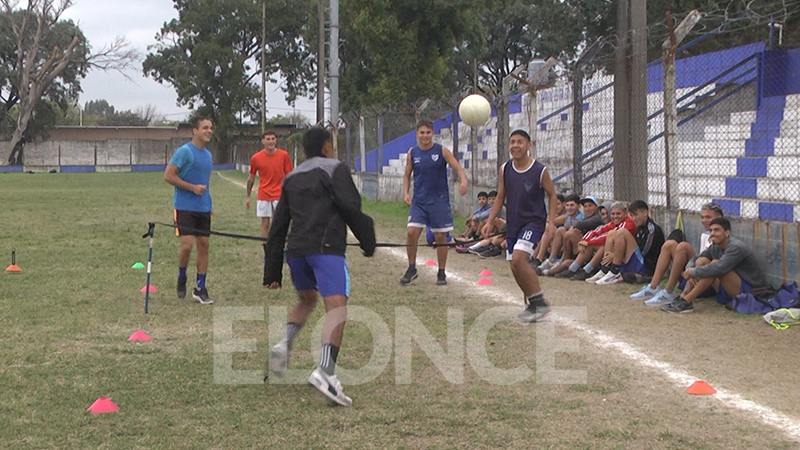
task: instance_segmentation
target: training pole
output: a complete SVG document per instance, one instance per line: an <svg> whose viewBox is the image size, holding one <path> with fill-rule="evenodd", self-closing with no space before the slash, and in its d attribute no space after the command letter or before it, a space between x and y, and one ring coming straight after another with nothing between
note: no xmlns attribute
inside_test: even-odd
<svg viewBox="0 0 800 450"><path fill-rule="evenodd" d="M148 232L141 237L145 238L149 236L149 249L147 267L146 275L145 296L145 314L148 314L149 310L149 300L151 272L152 263L152 259L154 239L154 235L155 223L150 221Z"/></svg>

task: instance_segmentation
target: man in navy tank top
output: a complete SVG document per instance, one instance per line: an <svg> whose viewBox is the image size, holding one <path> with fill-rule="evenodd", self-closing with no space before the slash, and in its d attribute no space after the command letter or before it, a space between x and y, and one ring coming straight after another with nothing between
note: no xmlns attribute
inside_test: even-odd
<svg viewBox="0 0 800 450"><path fill-rule="evenodd" d="M465 172L449 149L433 142L433 124L429 121L419 121L416 130L418 145L408 150L407 163L404 175L404 200L410 207L408 219L407 245L408 269L400 281L400 285L407 285L417 277L416 263L417 245L422 232L427 225L434 234L436 243L442 245L437 248L438 268L436 285L447 285L445 271L448 248L446 245L448 232L454 229L450 203L447 174L447 164L457 171L460 181L459 194L463 196L467 191L467 180ZM414 183L413 201L409 195L412 172Z"/></svg>
<svg viewBox="0 0 800 450"><path fill-rule="evenodd" d="M179 266L177 285L177 297L183 299L186 295L187 268L193 246L197 247L196 261L197 275L196 285L191 296L198 302L205 305L213 303L206 288L206 277L209 259L209 243L212 202L209 189L210 178L213 166L211 153L205 148L213 137L213 124L209 118L199 117L192 121L192 141L178 148L165 169L164 180L174 187L174 221L176 228L176 235L180 237Z"/></svg>
<svg viewBox="0 0 800 450"><path fill-rule="evenodd" d="M509 144L509 152L512 159L503 164L501 170L497 197L487 222L482 231L484 237L494 232L494 220L505 202L507 214L507 252L506 259L510 261L511 270L525 297L526 309L518 315L520 321L528 323L538 321L550 312L550 308L543 296L537 274L530 264L534 251L545 231L554 233L557 202L557 197L552 180L545 166L530 156L531 142L529 134L522 130L516 130L511 133ZM549 208L544 204L547 196Z"/></svg>

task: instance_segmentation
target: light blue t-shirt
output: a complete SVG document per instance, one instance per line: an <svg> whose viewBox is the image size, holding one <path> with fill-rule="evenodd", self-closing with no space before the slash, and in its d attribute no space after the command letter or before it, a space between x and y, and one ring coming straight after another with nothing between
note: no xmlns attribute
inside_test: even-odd
<svg viewBox="0 0 800 450"><path fill-rule="evenodd" d="M210 177L213 166L211 153L206 149L200 149L190 142L178 148L169 163L178 167L178 176L183 180L192 184L201 184L208 187L202 195L198 195L190 191L175 187L173 204L175 209L180 210L201 212L206 213L212 211L212 202L210 194Z"/></svg>

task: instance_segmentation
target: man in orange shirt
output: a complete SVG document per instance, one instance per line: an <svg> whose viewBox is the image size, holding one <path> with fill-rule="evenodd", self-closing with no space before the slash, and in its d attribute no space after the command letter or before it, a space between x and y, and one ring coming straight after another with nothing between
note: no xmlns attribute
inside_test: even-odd
<svg viewBox="0 0 800 450"><path fill-rule="evenodd" d="M261 236L266 238L269 232L270 220L273 216L281 193L282 183L286 175L293 170L292 162L287 151L276 147L277 141L277 135L271 131L262 134L262 141L264 148L252 156L250 166L249 176L246 188L246 208L249 209L251 204L251 191L254 184L256 172L259 176L259 186L257 196L257 217L261 217Z"/></svg>

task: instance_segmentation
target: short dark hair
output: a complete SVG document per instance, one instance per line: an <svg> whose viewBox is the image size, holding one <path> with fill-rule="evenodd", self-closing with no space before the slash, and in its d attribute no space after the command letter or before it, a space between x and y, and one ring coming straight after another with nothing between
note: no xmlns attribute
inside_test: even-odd
<svg viewBox="0 0 800 450"><path fill-rule="evenodd" d="M571 194L567 196L564 201L565 203L571 201L577 203L575 204L580 204L580 196L579 196L576 194Z"/></svg>
<svg viewBox="0 0 800 450"><path fill-rule="evenodd" d="M642 200L635 200L630 204L628 208L629 212L634 213L636 213L643 210L649 211L649 207L648 207L647 203Z"/></svg>
<svg viewBox="0 0 800 450"><path fill-rule="evenodd" d="M487 192L483 191L480 191L477 195L478 198L483 197L488 197L488 196Z"/></svg>
<svg viewBox="0 0 800 450"><path fill-rule="evenodd" d="M268 135L272 135L276 137L277 139L277 134L273 131L267 131L263 133L261 137L262 139Z"/></svg>
<svg viewBox="0 0 800 450"><path fill-rule="evenodd" d="M325 143L331 141L331 133L323 127L316 126L309 129L303 136L303 142L304 152L307 158L322 156L322 149Z"/></svg>
<svg viewBox="0 0 800 450"><path fill-rule="evenodd" d="M204 116L195 116L191 121L191 125L193 129L197 129L200 127L200 123L205 120L206 120L210 121L213 126L213 122L210 117Z"/></svg>
<svg viewBox="0 0 800 450"><path fill-rule="evenodd" d="M495 190L493 190L488 193L488 197L496 197L498 194L499 193Z"/></svg>
<svg viewBox="0 0 800 450"><path fill-rule="evenodd" d="M525 138L529 141L531 141L531 137L530 136L526 131L519 129L515 130L510 134L510 137L517 135L523 136Z"/></svg>
<svg viewBox="0 0 800 450"><path fill-rule="evenodd" d="M417 122L415 129L416 130L424 126L433 129L433 124L430 120L424 119Z"/></svg>
<svg viewBox="0 0 800 450"><path fill-rule="evenodd" d="M560 202L564 203L565 201L565 196L562 194L557 194L557 198Z"/></svg>
<svg viewBox="0 0 800 450"><path fill-rule="evenodd" d="M721 226L725 230L730 230L731 226L729 220L723 217L719 217L713 219L710 224L711 225L717 224Z"/></svg>

